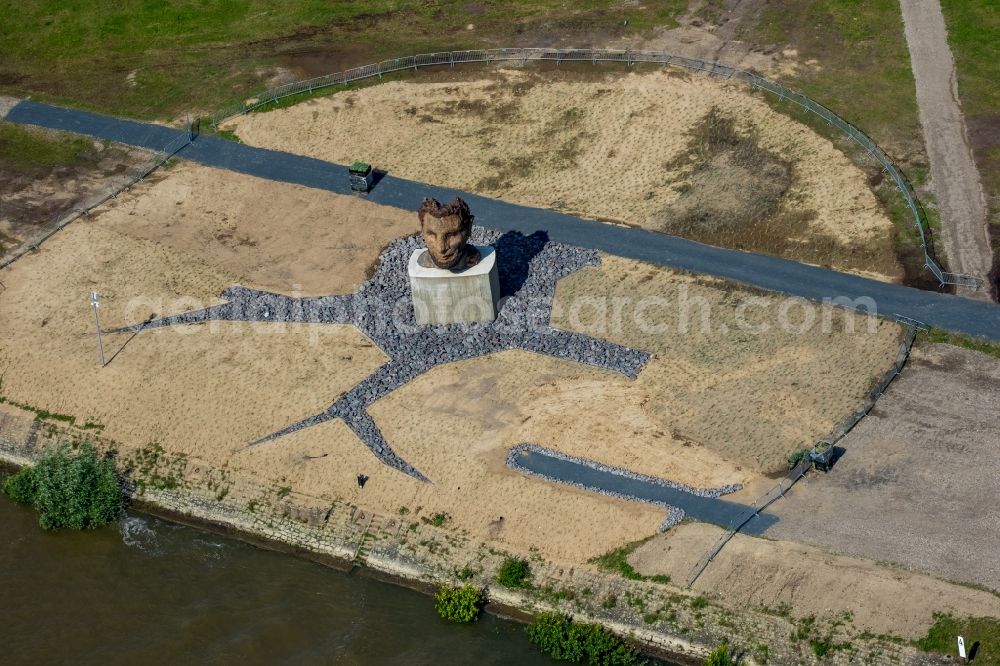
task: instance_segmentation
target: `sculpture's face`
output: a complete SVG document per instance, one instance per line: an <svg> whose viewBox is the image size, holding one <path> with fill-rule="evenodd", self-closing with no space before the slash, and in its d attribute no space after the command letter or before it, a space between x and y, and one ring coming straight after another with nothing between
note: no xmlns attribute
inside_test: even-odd
<svg viewBox="0 0 1000 666"><path fill-rule="evenodd" d="M452 268L465 256L465 251L471 232L471 225L463 226L461 219L458 215L436 218L431 215L425 215L421 225L421 232L431 259L437 268L448 269Z"/></svg>

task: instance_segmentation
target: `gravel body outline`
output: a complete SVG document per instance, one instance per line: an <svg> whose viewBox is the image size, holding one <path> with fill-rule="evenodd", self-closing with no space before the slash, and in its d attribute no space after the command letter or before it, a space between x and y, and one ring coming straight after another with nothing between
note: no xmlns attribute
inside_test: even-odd
<svg viewBox="0 0 1000 666"><path fill-rule="evenodd" d="M557 281L583 267L601 265L597 251L549 241L545 231L526 236L517 231L505 232L474 226L471 241L479 245L493 245L496 249L501 293L496 320L487 323L420 326L415 322L406 266L413 251L425 246L417 234L392 241L381 254L374 273L354 294L300 298L237 286L230 287L220 294L226 303L118 329L122 333L183 324L201 324L211 321L246 321L284 323L353 324L388 356L391 360L340 396L326 410L286 426L249 444L254 447L339 417L380 461L423 482L429 479L395 453L366 409L369 405L436 366L509 350L518 349L616 371L634 380L652 355L598 338L554 328L549 323Z"/></svg>

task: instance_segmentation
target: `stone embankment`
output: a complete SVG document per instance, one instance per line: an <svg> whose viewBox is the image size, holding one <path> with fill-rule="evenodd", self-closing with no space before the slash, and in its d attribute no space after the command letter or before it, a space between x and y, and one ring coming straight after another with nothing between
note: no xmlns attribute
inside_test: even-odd
<svg viewBox="0 0 1000 666"><path fill-rule="evenodd" d="M683 664L699 664L713 647L725 639L743 653L746 664L817 663L809 644L789 638L794 635L794 610L728 609L720 599L698 596L670 582L640 577L636 581L594 566L549 561L536 551L521 552L515 544L475 542L462 530L450 526L447 515L426 516L403 506L397 515L382 515L343 501L302 496L285 487L270 485L151 447L132 449L87 431L33 419L33 414L0 404L0 461L15 467L30 464L55 442L88 440L117 455L136 509L323 563L336 569L358 571L423 591L464 580L487 588L492 611L524 621L540 610L561 610L582 621L598 622L617 633L634 638L650 653ZM929 664L946 662L892 642L868 639L826 656L822 663ZM505 558L513 554L530 559L533 581L529 590L508 590L493 583L493 576Z"/></svg>

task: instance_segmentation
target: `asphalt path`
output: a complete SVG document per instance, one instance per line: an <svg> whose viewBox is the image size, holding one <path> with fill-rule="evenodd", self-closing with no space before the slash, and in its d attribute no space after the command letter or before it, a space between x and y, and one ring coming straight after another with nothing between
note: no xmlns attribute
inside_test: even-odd
<svg viewBox="0 0 1000 666"><path fill-rule="evenodd" d="M881 316L900 315L932 326L1000 341L1000 306L954 295L919 290L765 255L714 247L659 233L583 219L555 211L524 206L456 190L385 175L365 197L373 202L414 211L423 197L432 196L442 200L461 195L475 212L477 224L502 230L515 230L527 234L543 229L551 240L596 249L607 253L727 279L773 291L817 301L832 299L841 304L864 304L869 298ZM203 134L179 152L178 156L204 165L343 194L351 194L345 166L295 154L249 146ZM187 132L154 124L128 120L24 100L13 107L4 120L63 130L160 151Z"/></svg>
<svg viewBox="0 0 1000 666"><path fill-rule="evenodd" d="M581 463L532 451L524 451L517 456L516 464L531 472L556 481L614 494L640 501L677 507L684 510L688 517L727 528L744 523L752 509L746 505L716 498L703 497L642 479L592 467ZM758 535L779 521L773 514L761 513L744 526L743 532Z"/></svg>

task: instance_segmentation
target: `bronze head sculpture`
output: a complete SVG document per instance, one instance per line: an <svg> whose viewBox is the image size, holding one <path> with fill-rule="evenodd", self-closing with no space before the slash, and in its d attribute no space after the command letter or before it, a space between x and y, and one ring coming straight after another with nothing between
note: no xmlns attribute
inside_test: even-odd
<svg viewBox="0 0 1000 666"><path fill-rule="evenodd" d="M460 197L455 197L450 204L443 205L435 199L428 197L423 199L418 213L422 236L428 251L420 257L419 264L425 267L434 267L457 271L469 268L477 264L481 258L479 250L468 243L474 218L467 204Z"/></svg>

